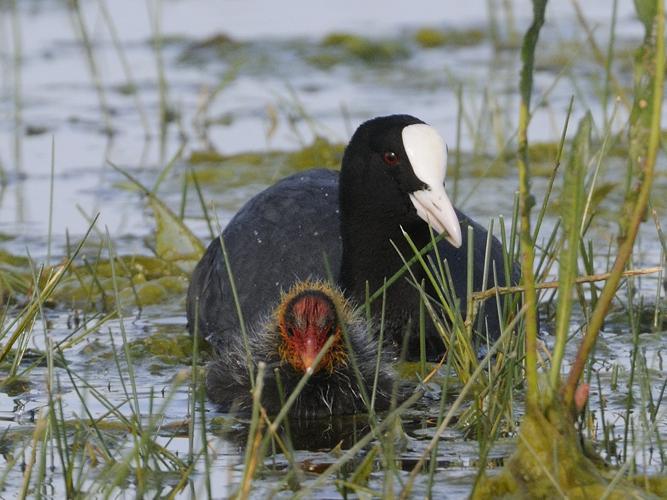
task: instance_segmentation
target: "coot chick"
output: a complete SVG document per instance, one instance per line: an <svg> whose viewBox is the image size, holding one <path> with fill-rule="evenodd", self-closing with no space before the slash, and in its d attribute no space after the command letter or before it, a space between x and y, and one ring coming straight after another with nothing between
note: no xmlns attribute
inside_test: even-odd
<svg viewBox="0 0 667 500"><path fill-rule="evenodd" d="M337 288L319 280L296 283L281 299L270 317L248 333L249 353L245 349L241 334L236 335L217 359L208 365L206 380L206 388L209 399L227 409L235 409L244 413L252 408L251 380L248 365L249 358L255 375L259 361L266 363L266 368L261 403L269 414L276 415L282 407L279 389L279 382L287 399L308 369L314 372L299 394L290 411L291 418L306 419L368 412L359 383L368 397L372 397L378 351L378 343L373 333L368 331L366 320L360 312L354 309ZM382 353L373 409L380 411L388 409L396 380L390 370L391 356ZM314 361L322 348L331 336L334 340L319 363L315 366ZM360 374L361 381L354 372L352 355ZM348 336L351 352L347 348L344 335Z"/></svg>
<svg viewBox="0 0 667 500"><path fill-rule="evenodd" d="M288 289L298 280L329 277L328 268L349 298L359 305L364 303L367 280L372 293L404 265L392 242L407 259L414 255L401 231L406 231L419 249L431 242L429 226L436 232L448 235L437 246L439 258L447 260L456 296L464 301L467 289L468 225L474 229L473 289L477 291L483 289L485 248L488 232L452 206L445 192L446 150L443 140L435 130L418 119L407 115L393 115L373 119L362 124L353 135L343 157L341 172L317 169L295 174L278 182L249 200L228 224L222 233L245 324L251 326L257 323L279 299L281 289ZM193 272L187 300L188 325L191 332L198 331L222 353L239 331L239 321L219 238L215 238ZM387 336L400 346L404 335L409 335L407 358L415 359L419 356L418 314L420 297L408 280L402 277L387 290L385 320ZM494 287L494 266L501 286L518 281L518 266L514 266L509 279L505 277L502 244L492 237L486 287ZM481 337L497 338L501 332L496 299L491 297L484 303ZM444 352L444 344L432 321L426 323L427 354L432 360ZM416 264L411 267L418 283L426 276L420 265ZM372 306L374 319L379 320L381 304L378 299ZM432 250L426 258L436 259L436 253ZM434 294L427 280L427 293Z"/></svg>

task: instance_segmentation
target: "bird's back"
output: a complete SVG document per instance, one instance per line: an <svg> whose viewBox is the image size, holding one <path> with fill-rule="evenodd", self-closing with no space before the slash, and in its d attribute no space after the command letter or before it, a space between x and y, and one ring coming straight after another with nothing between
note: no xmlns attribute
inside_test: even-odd
<svg viewBox="0 0 667 500"><path fill-rule="evenodd" d="M337 282L342 251L339 226L338 203L338 173L330 170L317 169L291 175L263 191L247 202L228 224L222 234L245 324L251 327L266 316L279 301L281 290L287 290L294 282L310 278L328 279L325 258L333 274L332 279ZM212 241L193 274L187 300L188 327L191 333L195 333L195 319L198 319L198 332L208 339L220 350L228 342L239 339L239 320L219 237Z"/></svg>
<svg viewBox="0 0 667 500"><path fill-rule="evenodd" d="M333 170L317 169L291 175L261 192L246 203L222 232L245 325L251 328L264 320L280 299L280 292L300 280L333 278L334 282L339 282L342 252L339 213L339 174ZM196 317L199 332L219 350L225 350L226 343L240 340L239 319L219 238L212 241L193 274L187 300L188 328L194 334ZM443 240L438 246L440 259L447 259L456 295L465 314L467 270L468 225L472 226L474 242L473 263L473 290L482 290L487 230L456 209L461 226L463 243L460 249ZM411 294L400 302L403 306L388 312L387 323L391 337L399 338L418 304L418 297L403 277L404 285ZM501 242L493 238L491 248L491 264L487 270L486 288L494 286L494 263L500 286L509 284L505 277ZM493 339L501 334L496 299L487 299L484 310L484 325ZM427 337L430 352L436 355L442 352L441 341L433 325L427 321ZM418 356L418 337L412 334L408 352L410 358ZM519 278L518 267L513 262L509 282L516 284ZM398 269L390 269L386 274L390 276ZM435 252L431 252L431 259L435 263ZM328 262L331 277L325 264L325 257ZM397 282L393 287L402 288Z"/></svg>

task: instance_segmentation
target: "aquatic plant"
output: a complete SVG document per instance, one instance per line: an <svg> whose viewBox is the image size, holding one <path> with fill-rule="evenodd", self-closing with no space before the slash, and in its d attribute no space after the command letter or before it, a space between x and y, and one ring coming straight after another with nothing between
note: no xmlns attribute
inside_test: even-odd
<svg viewBox="0 0 667 500"><path fill-rule="evenodd" d="M556 320L556 339L548 380L541 380L537 368L537 329L535 311L526 318L526 374L527 382L526 413L522 420L517 448L500 474L492 478L481 476L475 487L473 498L487 498L491 496L518 495L534 497L564 496L625 498L629 495L640 496L646 492L665 494L664 485L645 481L642 489L616 473L600 468L595 457L582 448L575 425L576 414L582 411L588 399L589 387L580 381L621 278L629 260L637 233L648 203L659 144L665 64L664 2L647 0L636 2L638 14L645 27L644 43L638 51L635 96L629 131L631 148L629 175L636 184L627 191L620 224L619 248L610 273L591 313L584 335L565 383L561 381L560 375L572 309L572 291L576 274L584 210L584 171L588 155L592 117L588 114L582 119L574 142L564 181L565 200L562 205L563 236L565 243L561 249L559 263L560 279ZM532 272L534 241L531 237L530 212L530 170L525 153L532 86L532 69L539 32L544 22L545 0L533 0L534 20L524 38L522 53L523 64L521 84L519 163L522 215L521 225L524 280L527 310L536 311L535 283Z"/></svg>

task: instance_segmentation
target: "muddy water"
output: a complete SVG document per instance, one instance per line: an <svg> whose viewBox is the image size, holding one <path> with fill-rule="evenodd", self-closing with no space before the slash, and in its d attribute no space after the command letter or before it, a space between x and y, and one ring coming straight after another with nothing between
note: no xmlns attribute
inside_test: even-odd
<svg viewBox="0 0 667 500"><path fill-rule="evenodd" d="M164 166L183 148L158 193L176 212L180 209L182 181L193 153L207 150L226 155L249 151L260 155L270 150L299 150L317 134L343 144L358 123L371 116L400 112L415 114L440 130L454 152L458 136L463 159L457 176L450 157L450 189L455 183L457 204L483 223L501 214L510 219L517 182L512 160L502 160L501 150L515 138L519 60L515 42L529 23L529 1L495 2L476 0L444 6L437 1L387 2L298 2L190 0L165 2L105 1L118 39L117 47L99 1L80 2L93 62L87 58L76 16L59 1L20 1L15 13L6 3L0 5L0 162L9 182L0 192L0 249L44 262L49 253L53 262L66 254L66 239L81 237L95 213L99 213L98 230L109 230L117 254L152 254L145 240L155 226L143 199L110 164L118 165L151 187ZM590 107L600 124L606 111L600 104L601 70L595 66L569 2L554 2L549 9L535 81L536 99L544 97L532 120L531 141L552 143L559 139L570 95L577 95L572 124ZM184 333L183 292L140 311L131 311L123 323L111 320L65 352L69 365L112 403L120 405L126 400L117 366L108 355L113 342L119 349L121 325L129 340ZM248 197L297 168L288 162L258 168L254 161L240 161L224 182L202 185L205 198L223 225ZM476 471L477 444L452 430L439 450L436 483L441 494L456 497L468 492ZM0 392L1 429L30 429L32 417L45 404L44 367L32 369L30 390L10 396ZM614 372L626 381L631 347L624 316L619 315L597 347L601 381L611 385ZM135 364L141 413L159 405L175 374L185 366L143 358ZM212 434L212 447L218 452L211 474L221 496L231 491L243 472L241 438ZM417 460L433 432L425 417L434 415L428 400L410 413L399 458L406 470ZM352 33L382 41L387 58L372 63L359 54L326 50L321 41L332 32ZM31 340L35 348L43 350L48 339L58 342L72 334L72 306L60 303L47 312L48 323L36 322ZM656 392L665 376L661 355L667 346L661 335L644 335L641 344ZM620 1L616 36L620 47L635 47L642 35L630 1ZM462 32L462 40L427 50L415 42L415 33L424 26ZM336 459L328 451L341 437L333 431L326 442L297 452L296 460L315 469ZM611 13L608 1L586 2L584 12L604 48ZM660 251L653 229L644 227L636 264L648 266L659 265ZM203 240L209 235L192 188L185 203L186 224ZM607 417L621 430L626 390L621 384L607 395ZM270 471L255 483L258 493L272 492L288 463L278 454ZM82 417L82 406L65 373L60 373L65 411L70 418ZM175 391L166 422L184 420L189 414L187 389ZM611 216L594 233L600 243L599 262L604 265L608 241L615 228ZM165 435L164 442L173 452L188 453L188 438ZM638 466L659 471L662 462L637 451ZM495 17L505 49L495 51L489 31ZM18 465L8 472L7 488L19 488L22 474ZM85 398L92 415L101 416L106 409L93 397ZM53 497L63 492L57 470L50 477ZM512 443L500 443L490 459L506 457ZM640 286L655 297L656 278L644 278ZM371 473L369 487L382 488L382 472ZM631 73L619 63L621 84L631 85ZM618 189L601 205L609 211L619 199ZM604 173L607 183L622 183L610 166ZM547 188L545 176L533 183L537 197ZM545 219L545 236L557 221L553 211ZM665 174L657 178L657 193L666 193ZM659 435L665 438L664 410L658 415ZM193 474L193 488L202 488L204 473ZM654 201L664 220L666 196ZM95 311L85 311L88 327L96 323ZM163 102L171 119L163 125L160 118ZM48 240L51 191L52 195L52 238ZM456 130L460 105L463 109L460 137ZM619 127L626 117L620 110L614 124ZM513 4L510 18L501 4ZM93 65L102 91L93 83ZM126 59L132 76L126 73L121 59ZM600 408L596 392L591 407ZM584 319L574 317L573 330ZM337 495L332 485L325 493Z"/></svg>

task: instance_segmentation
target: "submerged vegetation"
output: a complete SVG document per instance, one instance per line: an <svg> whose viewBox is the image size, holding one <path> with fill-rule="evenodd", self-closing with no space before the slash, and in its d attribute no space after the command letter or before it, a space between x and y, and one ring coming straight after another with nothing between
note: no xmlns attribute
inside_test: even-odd
<svg viewBox="0 0 667 500"><path fill-rule="evenodd" d="M413 58L432 57L442 46L451 51L489 45L496 57L517 47L513 17L505 11L506 27L492 14L489 27L452 30L431 26L381 38L337 31L314 40L252 41L219 34L197 40L162 37L157 11L150 43L158 62L164 49L173 49L181 66L224 64L219 86L205 94L195 117L192 145L179 147L169 161L163 153L160 172L113 165L115 195L139 199L150 213L151 237L129 246L92 217L86 234L70 237L56 250L49 224L46 258L23 255L0 238L0 413L10 424L0 434L0 488L19 497L96 496L239 496L285 494L307 499L315 494L413 497L470 494L474 496L587 497L667 496L664 350L667 319L663 268L665 260L665 174L655 169L666 158L660 148L664 76L664 6L661 0L636 0L638 22L645 29L643 42L615 39L617 1L610 7L611 25L607 48L601 47L581 11L577 20L586 40L545 43L543 31L545 0L533 0L534 18L520 49L522 66L518 104L501 109L501 100L489 92L475 101L456 76L428 75L424 84L407 81L402 72L419 74ZM200 339L184 334L184 298L191 270L225 220L218 220L221 205L225 217L252 193L286 174L312 167L339 168L345 137L333 137L293 89L268 107L265 132L256 149L234 154L210 141L211 128L228 126L240 117L216 114L215 104L239 75L262 74L261 65L284 75L282 61L314 67L324 73L350 66L350 78L407 91L441 85L458 86L455 137L451 137L447 190L460 203L510 184L509 193L519 190L509 213L487 225L503 241L507 271L515 259L523 265L523 282L517 287L495 286L489 291L453 298L447 263L425 261L420 248L402 258L426 267L441 311L424 299L423 315L430 315L444 336L449 352L437 363L403 363L396 369L419 386L409 398L385 412L307 422L290 420L287 413L298 391L284 397L283 410L271 416L262 408L262 377L256 373L251 417L219 413L204 399L204 365L212 355ZM478 349L471 341L474 323L462 319L461 311L477 311L489 293L511 295L501 315L504 334L493 344ZM549 107L553 86L537 85L540 70L556 81L566 77L572 88L557 137L545 137L534 123L540 108ZM69 6L99 100L101 129L110 133L117 118L110 110L78 1ZM167 126L183 127L168 94L168 79L159 71L160 141L170 142ZM283 121L298 149L269 147ZM123 93L136 100L137 114L146 114L134 79L128 71ZM591 57L586 79L579 75L570 45ZM405 269L388 281L407 279L423 291ZM7 164L0 159L0 182L8 182ZM369 290L369 301L382 300L382 290ZM102 22L114 26L107 12ZM471 144L460 143L467 132Z"/></svg>

